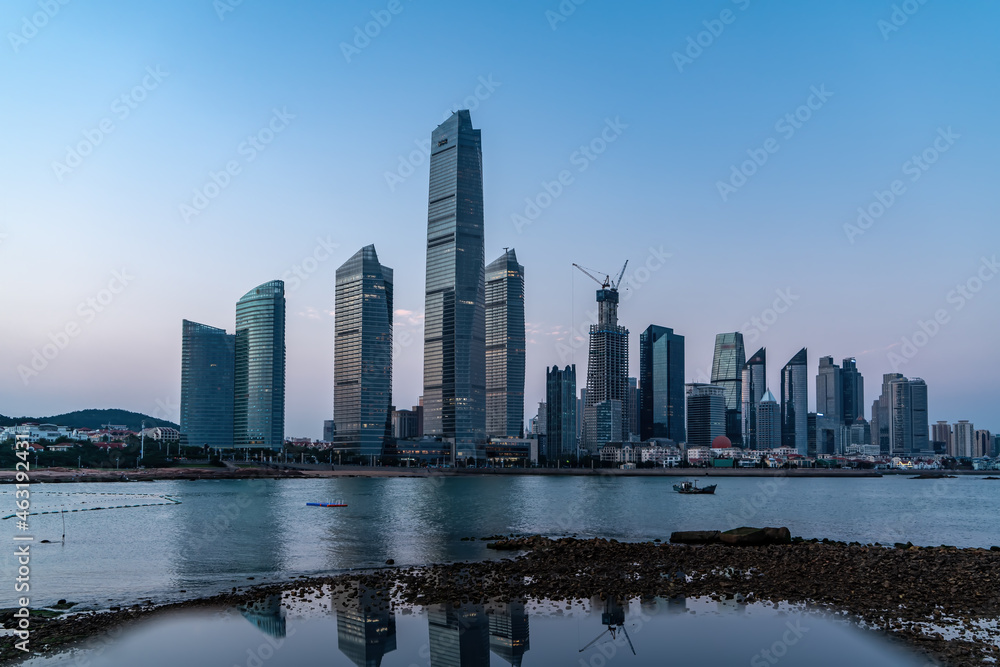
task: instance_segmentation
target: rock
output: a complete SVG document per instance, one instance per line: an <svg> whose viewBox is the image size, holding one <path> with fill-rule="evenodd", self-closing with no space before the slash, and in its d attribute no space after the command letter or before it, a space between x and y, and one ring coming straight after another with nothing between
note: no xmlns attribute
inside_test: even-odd
<svg viewBox="0 0 1000 667"><path fill-rule="evenodd" d="M711 544L720 542L720 531L704 530L702 531L676 531L671 533L670 542L677 544Z"/></svg>
<svg viewBox="0 0 1000 667"><path fill-rule="evenodd" d="M763 530L767 539L767 544L790 544L792 540L789 529L785 527L776 528L772 527L765 527Z"/></svg>
<svg viewBox="0 0 1000 667"><path fill-rule="evenodd" d="M720 533L720 539L723 544L734 546L762 546L769 541L764 529L748 527L741 527Z"/></svg>
<svg viewBox="0 0 1000 667"><path fill-rule="evenodd" d="M394 559L390 559L392 558L388 559L385 562L386 565L394 565Z"/></svg>

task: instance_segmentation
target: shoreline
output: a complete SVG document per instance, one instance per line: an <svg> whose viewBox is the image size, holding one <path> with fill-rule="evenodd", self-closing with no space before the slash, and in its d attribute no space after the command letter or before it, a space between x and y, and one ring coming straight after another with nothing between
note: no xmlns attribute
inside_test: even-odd
<svg viewBox="0 0 1000 667"><path fill-rule="evenodd" d="M615 468L560 468L433 469L354 466L335 466L290 464L279 467L160 468L111 470L107 469L40 468L31 470L29 483L63 483L177 480L260 479L316 479L346 477L420 477L520 476L563 477L567 476L662 477L680 478L711 477L867 478L879 478L885 476L915 476L928 471L912 471L803 468L799 469L665 468L623 470ZM941 475L972 476L985 476L996 475L997 471L941 471ZM15 484L15 470L0 470L0 484Z"/></svg>
<svg viewBox="0 0 1000 667"><path fill-rule="evenodd" d="M604 539L546 538L537 536L503 538L491 543L496 550L509 551L514 558L412 567L393 567L238 588L213 596L159 605L137 602L130 607L47 618L33 616L32 645L44 656L68 648L109 629L179 610L231 607L248 604L263 596L279 594L290 600L321 596L337 600L340 594L358 585L386 592L386 601L399 608L465 601L480 603L495 599L584 600L597 595L626 599L683 596L733 600L738 604L765 602L816 605L828 611L848 614L853 621L950 665L982 664L983 659L1000 657L1000 631L976 629L976 621L995 619L1000 608L1000 576L993 574L1000 565L1000 552L977 548L887 546L797 539L792 543L766 546L684 545L654 542L627 543ZM0 664L13 664L24 655L13 650L11 637L0 638ZM940 628L960 638L946 638Z"/></svg>

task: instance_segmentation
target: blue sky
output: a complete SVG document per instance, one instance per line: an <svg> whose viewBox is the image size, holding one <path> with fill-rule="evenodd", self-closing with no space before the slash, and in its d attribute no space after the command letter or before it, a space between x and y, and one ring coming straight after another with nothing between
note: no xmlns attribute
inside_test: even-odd
<svg viewBox="0 0 1000 667"><path fill-rule="evenodd" d="M420 0L275 3L244 0L115 3L10 0L0 8L0 120L0 270L5 288L0 301L0 413L42 415L90 407L120 407L177 419L182 318L233 330L235 301L250 288L275 277L289 280L286 434L317 437L332 410L334 272L359 248L372 242L396 278L395 404L412 406L421 392L423 286L427 167L419 146L451 109L468 106L483 135L487 262L512 245L525 268L528 335L526 418L544 396L544 366L575 362L584 378L586 348L571 341L589 322L595 284L571 268L572 261L610 273L629 260L620 316L632 333L633 371L638 371L638 333L653 322L686 336L688 382L706 378L715 333L742 329L750 347L768 346L770 388L778 392L780 366L805 345L813 375L820 356L858 357L869 410L885 372L897 371L928 381L931 420L971 419L978 426L1000 431L995 409L1000 286L992 259L1000 253L995 182L1000 141L995 121L1000 53L991 29L1000 17L995 2L863 2L776 4L753 0L670 3L557 2L477 3ZM858 207L878 213L858 227Z"/></svg>

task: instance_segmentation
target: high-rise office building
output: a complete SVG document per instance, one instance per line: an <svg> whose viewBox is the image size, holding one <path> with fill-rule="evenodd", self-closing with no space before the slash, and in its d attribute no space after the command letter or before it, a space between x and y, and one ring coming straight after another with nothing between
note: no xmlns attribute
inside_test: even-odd
<svg viewBox="0 0 1000 667"><path fill-rule="evenodd" d="M615 399L609 399L598 403L592 407L594 440L598 443L598 448L608 443L619 443L624 441L623 420L621 416L622 408L622 401Z"/></svg>
<svg viewBox="0 0 1000 667"><path fill-rule="evenodd" d="M625 435L629 437L640 435L640 391L638 379L630 376L628 379L629 386L628 391L628 403L629 409L627 422L628 426Z"/></svg>
<svg viewBox="0 0 1000 667"><path fill-rule="evenodd" d="M974 425L967 420L961 420L954 424L953 429L952 440L949 454L954 457L959 458L972 458L974 455L974 436L975 430Z"/></svg>
<svg viewBox="0 0 1000 667"><path fill-rule="evenodd" d="M577 422L576 427L577 443L583 443L583 428L585 407L587 403L587 390L585 386L579 389L579 397L577 400Z"/></svg>
<svg viewBox="0 0 1000 667"><path fill-rule="evenodd" d="M879 445L881 455L891 455L890 426L890 404L889 400L890 392L889 386L891 382L897 379L903 379L904 375L897 373L883 374L883 382L880 396L873 403L872 408L871 431L872 445Z"/></svg>
<svg viewBox="0 0 1000 667"><path fill-rule="evenodd" d="M756 437L756 409L766 389L766 350L762 347L745 363L742 369L742 386L741 390L742 406L742 443L745 448L752 449L758 448Z"/></svg>
<svg viewBox="0 0 1000 667"><path fill-rule="evenodd" d="M781 413L778 401L768 389L756 407L755 415L756 423L755 435L756 441L755 449L774 449L781 446Z"/></svg>
<svg viewBox="0 0 1000 667"><path fill-rule="evenodd" d="M514 249L507 249L504 254L487 266L485 280L486 316L486 407L487 435L494 437L514 437L523 435L524 414L525 357L524 282L524 267L518 264Z"/></svg>
<svg viewBox="0 0 1000 667"><path fill-rule="evenodd" d="M732 443L738 446L742 441L742 370L746 362L743 335L738 332L716 334L711 381L725 390L726 410L726 434Z"/></svg>
<svg viewBox="0 0 1000 667"><path fill-rule="evenodd" d="M687 400L686 415L686 441L689 447L697 446L710 447L717 436L725 435L726 413L726 404L725 387L714 384L692 383L686 385Z"/></svg>
<svg viewBox="0 0 1000 667"><path fill-rule="evenodd" d="M182 352L180 422L180 432L189 446L207 446L216 449L229 449L233 447L235 337L221 329L183 319L182 328Z"/></svg>
<svg viewBox="0 0 1000 667"><path fill-rule="evenodd" d="M895 456L906 456L931 452L929 425L927 414L927 387L923 380L918 378L908 379L897 373L883 375L883 393L873 406L872 436L873 444L879 444L881 451L885 454Z"/></svg>
<svg viewBox="0 0 1000 667"><path fill-rule="evenodd" d="M524 654L530 649L529 618L523 601L512 601L493 608L489 615L490 650L513 667L520 667Z"/></svg>
<svg viewBox="0 0 1000 667"><path fill-rule="evenodd" d="M337 427L335 442L339 448L357 453L364 457L381 456L386 437L391 436L393 302L393 270L380 262L374 245L368 245L358 251L336 270L334 370L334 417Z"/></svg>
<svg viewBox="0 0 1000 667"><path fill-rule="evenodd" d="M584 418L584 445L592 455L609 440L604 439L607 434L618 434L614 441L621 441L622 435L628 431L629 398L628 393L628 329L618 324L617 314L619 295L617 288L607 284L596 292L598 307L598 323L590 326L586 404ZM597 405L614 401L621 413L607 429L598 429Z"/></svg>
<svg viewBox="0 0 1000 667"><path fill-rule="evenodd" d="M577 410L576 385L576 369L575 365L568 365L561 371L557 365L546 369L546 439L547 449L546 456L549 461L554 461L558 458L575 454L577 441L576 434Z"/></svg>
<svg viewBox="0 0 1000 667"><path fill-rule="evenodd" d="M236 448L282 449L284 436L285 379L285 302L283 281L275 280L263 284L246 293L236 304L235 364L234 373L234 443Z"/></svg>
<svg viewBox="0 0 1000 667"><path fill-rule="evenodd" d="M652 438L669 438L679 443L685 441L684 337L673 333L672 329L651 324L640 336L640 358L639 397L640 435L643 442Z"/></svg>
<svg viewBox="0 0 1000 667"><path fill-rule="evenodd" d="M473 128L469 111L460 109L432 131L428 210L424 345L424 429L426 433L452 441L456 462L474 461L482 452L486 434L485 285L482 157L480 130Z"/></svg>
<svg viewBox="0 0 1000 667"><path fill-rule="evenodd" d="M457 607L451 604L434 605L427 608L429 639L427 648L430 665L434 667L460 667L464 665L489 665L490 661L489 653L490 647L489 618L482 604L463 602Z"/></svg>
<svg viewBox="0 0 1000 667"><path fill-rule="evenodd" d="M818 373L816 377L817 446L817 455L837 455L842 454L846 446L844 442L843 389L842 369L835 364L831 356L820 357Z"/></svg>
<svg viewBox="0 0 1000 667"><path fill-rule="evenodd" d="M781 370L781 446L795 448L800 455L806 456L808 452L808 388L807 349L802 347Z"/></svg>
<svg viewBox="0 0 1000 667"><path fill-rule="evenodd" d="M323 441L332 443L334 439L336 431L335 421L331 419L332 420L324 420L323 425Z"/></svg>
<svg viewBox="0 0 1000 667"><path fill-rule="evenodd" d="M864 418L865 411L864 400L864 378L858 370L855 358L846 358L842 360L841 373L841 381L842 393L841 404L843 423L849 426L854 425L859 418Z"/></svg>
<svg viewBox="0 0 1000 667"><path fill-rule="evenodd" d="M977 429L974 433L974 440L975 444L973 452L973 456L978 458L991 456L992 444L992 435L990 431L982 429Z"/></svg>
<svg viewBox="0 0 1000 667"><path fill-rule="evenodd" d="M950 447L952 438L951 425L946 421L939 421L931 425L932 433L932 442L935 443L935 451L940 447L944 450L941 453L950 454Z"/></svg>

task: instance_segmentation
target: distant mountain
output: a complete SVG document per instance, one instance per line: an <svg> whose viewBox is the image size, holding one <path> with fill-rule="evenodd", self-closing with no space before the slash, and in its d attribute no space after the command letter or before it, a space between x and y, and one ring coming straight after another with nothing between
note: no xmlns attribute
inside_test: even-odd
<svg viewBox="0 0 1000 667"><path fill-rule="evenodd" d="M25 417L11 418L0 415L0 426L8 426L27 422L42 423L48 423L76 428L84 428L97 429L106 424L123 425L130 430L139 431L144 420L147 428L161 426L179 429L178 425L169 421L155 418L139 413L118 409L88 409L47 417Z"/></svg>

